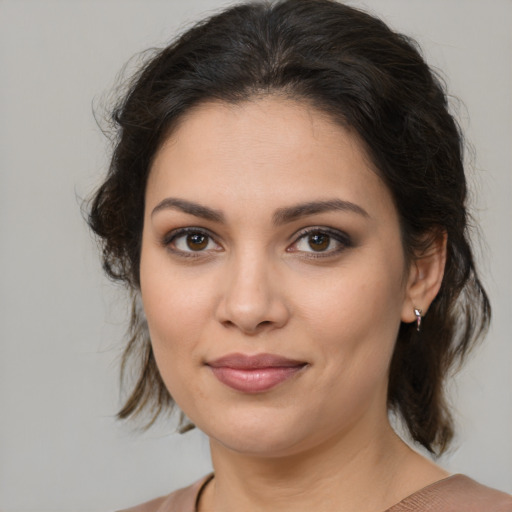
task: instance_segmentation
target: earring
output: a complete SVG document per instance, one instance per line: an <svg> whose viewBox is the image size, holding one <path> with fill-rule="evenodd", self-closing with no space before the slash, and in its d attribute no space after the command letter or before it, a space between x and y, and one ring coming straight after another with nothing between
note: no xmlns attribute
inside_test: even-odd
<svg viewBox="0 0 512 512"><path fill-rule="evenodd" d="M419 333L420 330L422 318L422 310L418 308L414 308L414 313L416 317L416 329Z"/></svg>

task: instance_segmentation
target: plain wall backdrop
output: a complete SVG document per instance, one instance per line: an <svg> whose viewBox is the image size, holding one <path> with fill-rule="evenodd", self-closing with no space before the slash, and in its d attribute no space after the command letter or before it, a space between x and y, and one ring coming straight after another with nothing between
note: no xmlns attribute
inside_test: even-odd
<svg viewBox="0 0 512 512"><path fill-rule="evenodd" d="M126 322L126 304L122 290L108 282L102 275L96 248L80 214L80 200L97 186L106 167L109 145L95 124L91 107L106 97L125 61L150 46L161 46L193 22L226 4L215 0L164 1L158 0L0 0L0 508L3 512L52 511L107 511L132 505L192 482L210 470L207 441L200 433L172 434L172 425L162 425L141 436L113 419L119 405L118 365ZM465 103L452 102L476 154L470 173L473 190L479 194L473 203L484 237L481 270L494 306L493 326L487 339L458 377L452 393L460 431L452 453L441 461L449 470L467 474L491 486L512 492L512 345L511 341L512 297L512 181L510 169L512 146L512 8L511 0L370 0L349 2L379 14L394 28L418 39L429 62L444 73L451 93Z"/></svg>

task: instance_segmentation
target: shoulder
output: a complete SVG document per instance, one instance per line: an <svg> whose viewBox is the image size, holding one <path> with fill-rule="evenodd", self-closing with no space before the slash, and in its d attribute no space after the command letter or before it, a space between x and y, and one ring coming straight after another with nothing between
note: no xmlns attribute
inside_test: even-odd
<svg viewBox="0 0 512 512"><path fill-rule="evenodd" d="M189 486L175 491L168 495L160 497L130 508L117 511L120 512L194 512L199 495L208 482L212 479L213 475L209 475Z"/></svg>
<svg viewBox="0 0 512 512"><path fill-rule="evenodd" d="M465 475L457 474L439 481L413 494L388 510L388 512L406 512L410 511L423 512L512 512L512 496L480 484Z"/></svg>

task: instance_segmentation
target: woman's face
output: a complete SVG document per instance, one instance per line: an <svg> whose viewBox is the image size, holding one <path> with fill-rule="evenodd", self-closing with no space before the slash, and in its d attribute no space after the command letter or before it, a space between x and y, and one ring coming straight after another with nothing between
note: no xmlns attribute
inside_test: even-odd
<svg viewBox="0 0 512 512"><path fill-rule="evenodd" d="M142 296L157 364L168 390L188 417L217 443L238 452L271 456L293 454L354 433L372 435L387 427L386 396L389 364L401 319L409 316L408 281L397 214L389 191L373 170L358 138L309 106L283 98L269 97L234 106L218 102L205 104L189 113L155 157L147 185L140 274Z"/></svg>

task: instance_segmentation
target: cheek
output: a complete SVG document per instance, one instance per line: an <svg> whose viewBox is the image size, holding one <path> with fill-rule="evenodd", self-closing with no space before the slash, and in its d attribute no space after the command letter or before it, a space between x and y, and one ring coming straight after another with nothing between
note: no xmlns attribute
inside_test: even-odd
<svg viewBox="0 0 512 512"><path fill-rule="evenodd" d="M400 322L400 318L404 296L404 292L401 282L401 273L397 272L387 274L376 269L374 272L369 271L366 265L361 271L341 272L337 275L329 275L324 281L316 281L314 287L309 287L308 294L302 294L300 309L305 319L305 324L310 326L320 337L330 339L338 333L341 338L351 339L355 342L361 338L356 333L370 333L374 332L376 336L385 337L386 333L395 332Z"/></svg>
<svg viewBox="0 0 512 512"><path fill-rule="evenodd" d="M177 393L177 387L192 364L197 363L198 358L195 354L195 349L204 330L208 315L210 300L205 286L198 286L196 282L192 283L185 272L175 272L168 263L165 253L162 255L143 250L141 257L141 293L143 305L147 320L154 354L158 368L167 387L173 396Z"/></svg>
<svg viewBox="0 0 512 512"><path fill-rule="evenodd" d="M149 281L145 287L141 287L143 303L154 349L159 352L167 352L178 353L184 351L188 346L193 345L194 341L200 334L202 330L202 322L205 312L204 306L190 294L182 291L178 283L173 283L173 289L164 286L159 282L152 286Z"/></svg>
<svg viewBox="0 0 512 512"><path fill-rule="evenodd" d="M184 329L198 327L198 321L202 319L209 300L207 276L200 277L197 268L189 267L178 268L170 262L170 255L160 248L153 246L151 241L144 241L141 255L140 276L142 300L150 328L160 335Z"/></svg>
<svg viewBox="0 0 512 512"><path fill-rule="evenodd" d="M155 359L161 377L170 394L182 410L190 410L191 395L198 398L202 390L197 388L195 381L191 381L189 376L194 372L194 367L199 365L199 358L194 356L197 341L201 335L202 329L198 321L198 316L191 307L190 301L184 298L182 293L171 292L167 289L162 291L156 283L154 287L148 286L142 290L142 298L147 320L152 347Z"/></svg>
<svg viewBox="0 0 512 512"><path fill-rule="evenodd" d="M400 324L400 318L404 293L402 282L402 270L399 266L384 268L364 264L359 268L353 267L351 272L342 272L337 276L332 276L314 288L315 292L305 295L302 302L301 310L309 338L316 340L317 354L324 366L329 369L325 375L335 376L335 382L341 377L348 388L354 390L359 387L363 393L367 383L368 390L378 382L384 385L387 381L389 366ZM327 391L332 383L325 381Z"/></svg>

